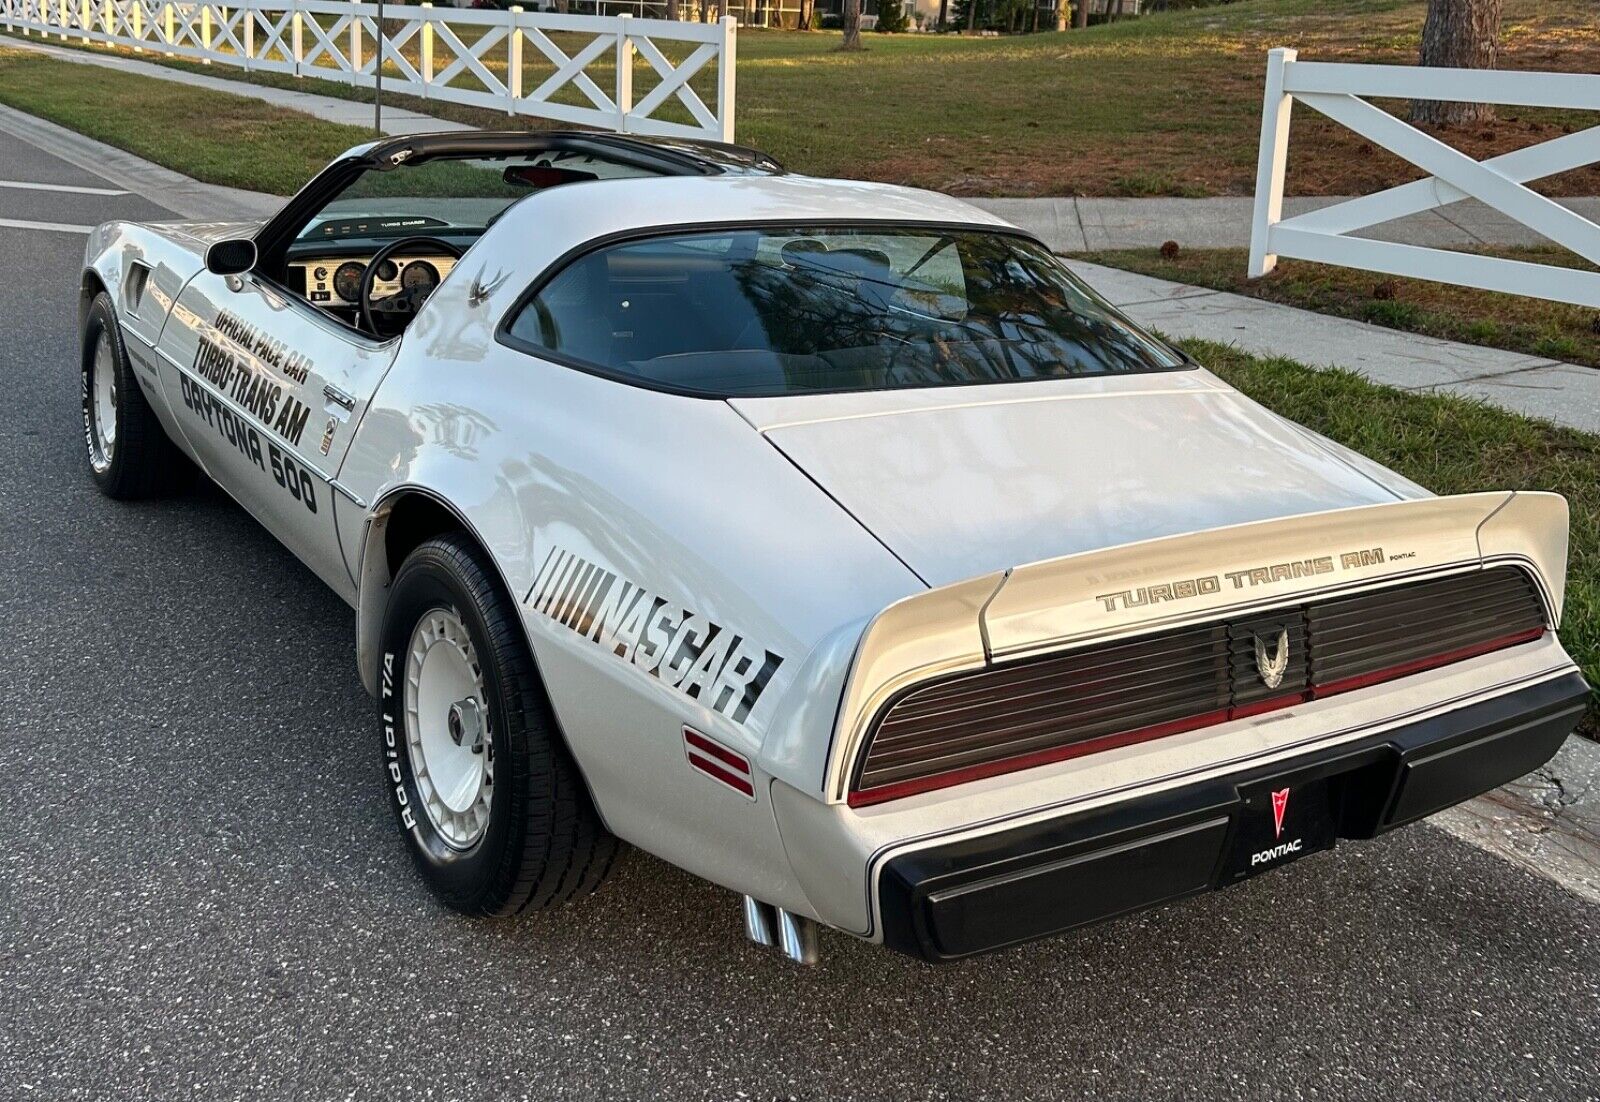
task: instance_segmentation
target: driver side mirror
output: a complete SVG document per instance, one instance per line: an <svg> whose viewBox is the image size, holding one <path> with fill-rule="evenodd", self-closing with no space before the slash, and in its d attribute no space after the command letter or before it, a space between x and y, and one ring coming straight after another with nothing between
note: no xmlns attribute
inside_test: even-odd
<svg viewBox="0 0 1600 1102"><path fill-rule="evenodd" d="M225 276L235 276L250 271L256 264L257 254L255 243L248 239L231 239L214 243L208 247L205 257L205 266L210 273Z"/></svg>

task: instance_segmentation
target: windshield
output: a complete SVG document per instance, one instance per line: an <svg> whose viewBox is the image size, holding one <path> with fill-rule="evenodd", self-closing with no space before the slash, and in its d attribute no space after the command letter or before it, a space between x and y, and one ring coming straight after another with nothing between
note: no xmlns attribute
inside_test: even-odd
<svg viewBox="0 0 1600 1102"><path fill-rule="evenodd" d="M586 254L558 273L520 311L509 326L508 339L523 348L646 385L709 396L726 397L945 386L1169 370L1185 366L1181 356L1133 326L1075 279L1045 248L1021 236L992 232L914 227L812 228L785 227L691 233L623 243Z"/></svg>
<svg viewBox="0 0 1600 1102"><path fill-rule="evenodd" d="M535 192L564 184L632 176L655 175L649 171L570 151L549 151L533 155L439 158L384 171L370 170L362 173L317 214L296 238L296 245L422 235L444 232L480 233L511 204Z"/></svg>

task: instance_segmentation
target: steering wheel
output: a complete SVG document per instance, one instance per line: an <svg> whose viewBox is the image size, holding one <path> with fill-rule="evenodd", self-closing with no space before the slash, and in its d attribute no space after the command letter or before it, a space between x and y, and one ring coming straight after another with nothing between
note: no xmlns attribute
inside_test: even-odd
<svg viewBox="0 0 1600 1102"><path fill-rule="evenodd" d="M383 246L371 257L362 274L358 298L361 321L367 331L379 337L391 336L403 331L438 284L420 285L377 299L373 295L377 272L394 255L404 252L419 252L431 255L445 254L459 261L465 250L439 238L418 236L398 239Z"/></svg>

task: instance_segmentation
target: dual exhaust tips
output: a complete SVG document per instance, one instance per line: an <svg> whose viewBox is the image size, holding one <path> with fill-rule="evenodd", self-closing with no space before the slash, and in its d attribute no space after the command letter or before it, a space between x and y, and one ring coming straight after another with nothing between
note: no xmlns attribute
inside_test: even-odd
<svg viewBox="0 0 1600 1102"><path fill-rule="evenodd" d="M818 927L815 921L746 896L742 899L746 931L751 941L759 945L778 948L791 962L803 965L813 965L819 962Z"/></svg>

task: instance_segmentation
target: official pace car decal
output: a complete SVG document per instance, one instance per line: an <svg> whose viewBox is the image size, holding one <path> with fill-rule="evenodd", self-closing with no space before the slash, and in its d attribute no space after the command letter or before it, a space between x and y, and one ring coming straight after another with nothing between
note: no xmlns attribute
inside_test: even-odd
<svg viewBox="0 0 1600 1102"><path fill-rule="evenodd" d="M547 555L527 599L536 610L728 718L743 723L785 659L734 631L564 549L554 548Z"/></svg>
<svg viewBox="0 0 1600 1102"><path fill-rule="evenodd" d="M282 340L260 330L227 311L220 312L212 325L201 329L193 370L292 446L298 446L311 410L270 375L269 368L298 385L306 382L312 364L303 353L290 350Z"/></svg>
<svg viewBox="0 0 1600 1102"><path fill-rule="evenodd" d="M1336 557L1331 555L1264 565L1245 569L1176 580L1096 596L1107 612L1191 599L1220 592L1225 588L1239 590L1272 584L1293 579L1334 573L1336 560L1340 571L1365 568L1412 556L1414 552L1386 557L1382 547L1343 552Z"/></svg>

